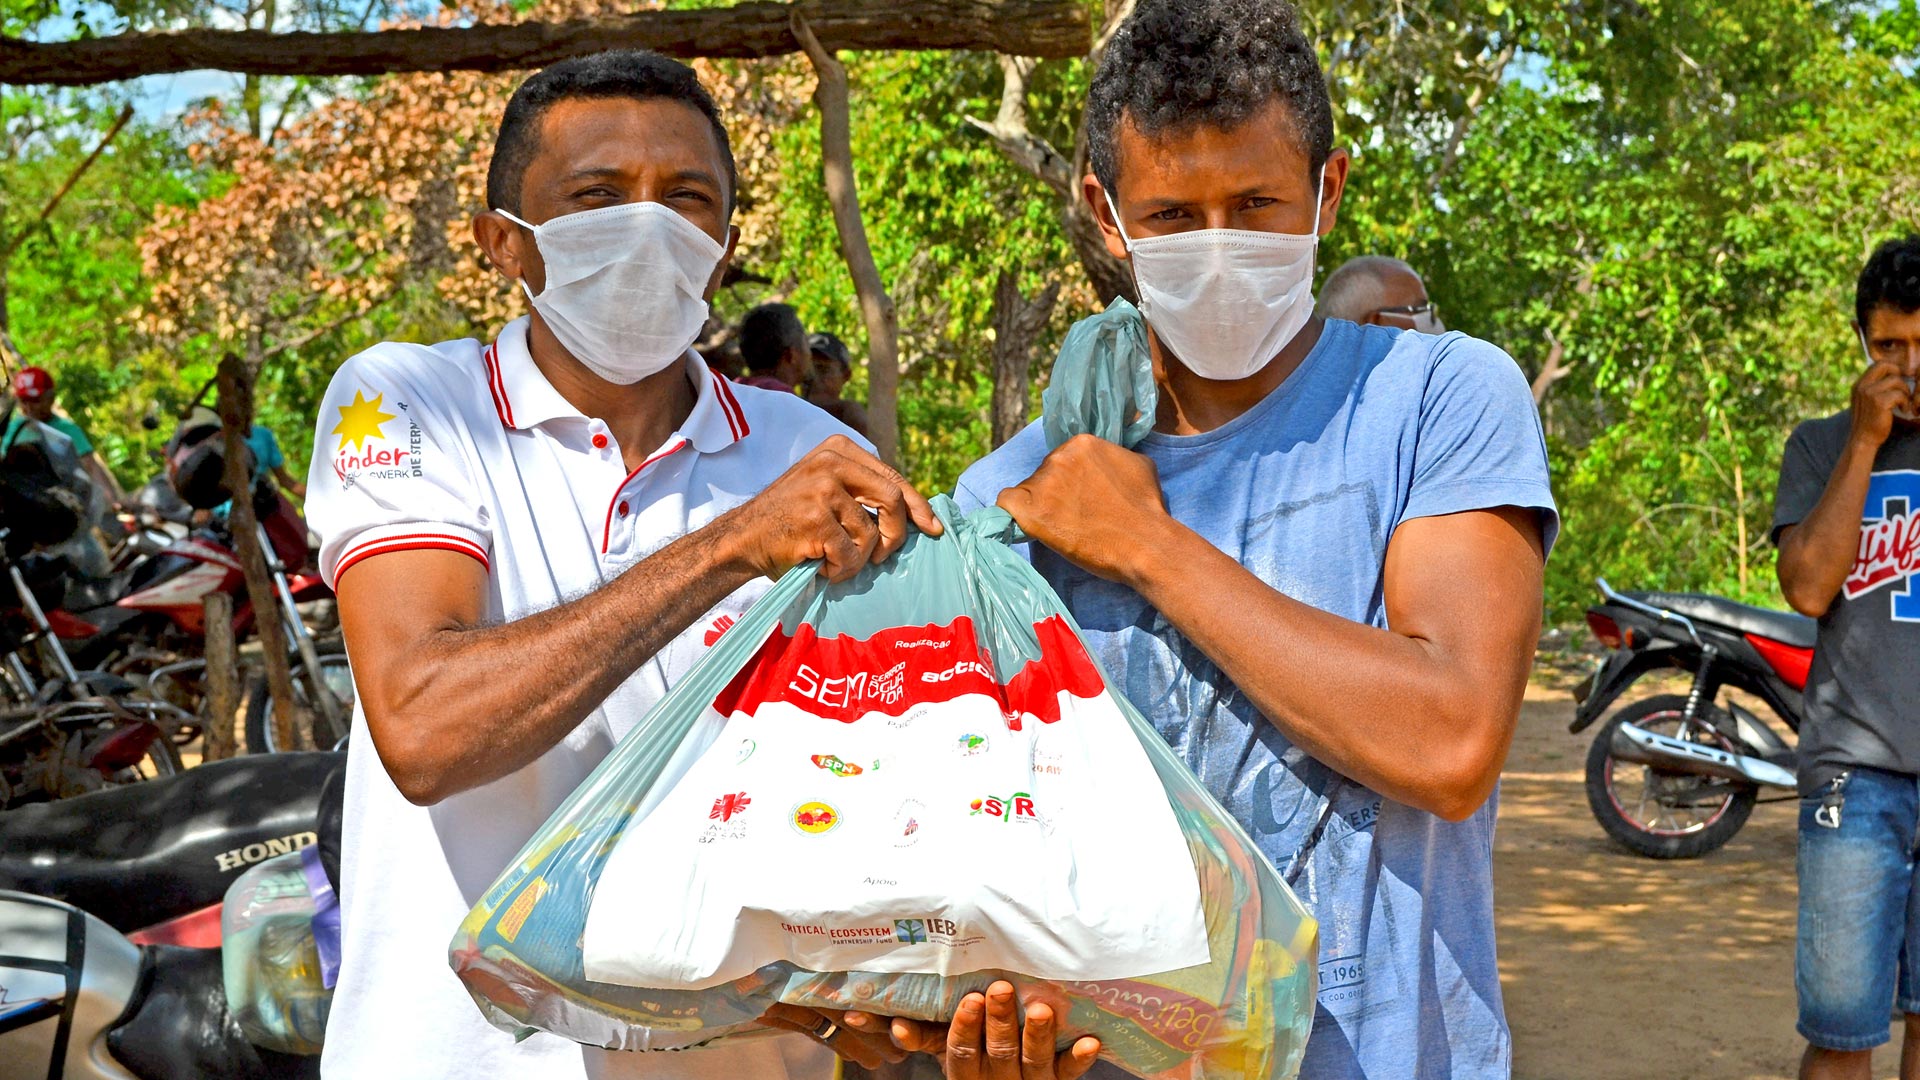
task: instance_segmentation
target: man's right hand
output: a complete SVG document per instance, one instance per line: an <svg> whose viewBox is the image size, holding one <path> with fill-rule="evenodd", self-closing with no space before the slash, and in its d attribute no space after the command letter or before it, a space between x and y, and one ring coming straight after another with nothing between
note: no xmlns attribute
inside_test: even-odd
<svg viewBox="0 0 1920 1080"><path fill-rule="evenodd" d="M1889 437L1897 413L1914 414L1920 404L1901 369L1894 364L1883 362L1872 365L1853 386L1851 400L1852 439L1864 447L1876 449Z"/></svg>
<svg viewBox="0 0 1920 1080"><path fill-rule="evenodd" d="M944 530L925 498L902 476L846 437L837 435L826 440L755 497L732 511L719 522L728 540L730 560L774 579L797 564L814 559L822 560L821 574L836 582L850 578L869 562L882 561L899 549L907 537L909 524L937 536Z"/></svg>

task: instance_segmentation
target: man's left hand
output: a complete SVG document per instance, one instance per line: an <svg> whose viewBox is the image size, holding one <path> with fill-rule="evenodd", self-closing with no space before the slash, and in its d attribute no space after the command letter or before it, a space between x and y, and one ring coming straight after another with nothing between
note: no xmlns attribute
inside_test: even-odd
<svg viewBox="0 0 1920 1080"><path fill-rule="evenodd" d="M997 501L1027 534L1071 562L1096 575L1125 583L1132 581L1155 552L1150 538L1162 534L1161 526L1171 524L1153 462L1142 455L1090 435L1078 435L1052 451L1029 479L1002 492Z"/></svg>
<svg viewBox="0 0 1920 1080"><path fill-rule="evenodd" d="M896 1045L887 1032L864 1031L847 1026L844 1013L784 1004L774 1004L760 1019L763 1024L801 1033L819 1041L838 1056L870 1070L877 1070L883 1065L904 1061L909 1052ZM819 1036L822 1030L830 1031L824 1039Z"/></svg>
<svg viewBox="0 0 1920 1080"><path fill-rule="evenodd" d="M1077 1080L1093 1066L1102 1044L1092 1036L1080 1036L1065 1051L1055 1054L1056 1036L1064 1024L1051 1005L1030 1000L1022 1023L1015 986L1003 980L992 983L984 994L971 992L962 999L950 1025L940 1025L855 1012L844 1014L846 1025L860 1031L891 1030L892 1041L908 1051L939 1056L947 1080Z"/></svg>

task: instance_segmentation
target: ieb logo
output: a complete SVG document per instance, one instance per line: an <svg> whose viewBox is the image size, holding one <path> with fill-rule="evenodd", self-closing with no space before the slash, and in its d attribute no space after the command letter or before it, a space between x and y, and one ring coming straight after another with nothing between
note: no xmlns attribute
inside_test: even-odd
<svg viewBox="0 0 1920 1080"><path fill-rule="evenodd" d="M936 917L908 919L894 919L896 939L902 943L911 944L924 943L931 940L938 944L952 944L959 933L957 921Z"/></svg>
<svg viewBox="0 0 1920 1080"><path fill-rule="evenodd" d="M1025 792L1017 792L1007 797L988 797L971 801L971 816L986 815L999 818L1004 822L1014 820L1039 821L1032 796Z"/></svg>

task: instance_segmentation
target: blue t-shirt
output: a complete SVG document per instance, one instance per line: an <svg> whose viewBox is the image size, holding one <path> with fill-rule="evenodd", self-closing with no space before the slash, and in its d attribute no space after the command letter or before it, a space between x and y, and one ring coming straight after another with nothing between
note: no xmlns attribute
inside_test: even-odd
<svg viewBox="0 0 1920 1080"><path fill-rule="evenodd" d="M271 430L261 425L254 425L245 440L252 453L254 461L254 475L258 476L266 472L283 467L286 462L281 448Z"/></svg>
<svg viewBox="0 0 1920 1080"><path fill-rule="evenodd" d="M1301 1075L1306 1078L1506 1078L1511 1058L1495 956L1490 858L1498 795L1459 824L1383 798L1305 755L1255 709L1213 662L1129 588L1099 579L1036 544L1029 556L1071 611L1108 674L1279 868L1285 869L1307 841L1331 790L1334 814L1293 886L1322 924L1319 1004ZM1500 349L1458 333L1433 336L1331 320L1300 368L1256 406L1217 430L1182 438L1153 432L1136 448L1155 462L1169 511L1283 594L1352 620L1385 628L1384 562L1388 541L1404 519L1511 505L1539 509L1547 545L1558 531L1542 433L1527 381ZM1029 477L1046 455L1043 431L1036 422L962 475L955 497L965 510L992 504L1000 491Z"/></svg>

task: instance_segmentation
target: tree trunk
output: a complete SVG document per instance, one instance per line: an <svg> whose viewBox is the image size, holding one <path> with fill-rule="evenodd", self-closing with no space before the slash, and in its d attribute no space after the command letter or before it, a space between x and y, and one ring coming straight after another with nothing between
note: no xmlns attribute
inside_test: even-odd
<svg viewBox="0 0 1920 1080"><path fill-rule="evenodd" d="M615 48L648 48L671 56L749 59L793 53L800 47L790 28L790 17L802 14L827 50L977 50L1057 58L1086 55L1090 29L1086 8L1072 0L812 0L792 5L761 0L724 8L658 10L560 21L331 33L199 29L125 34L92 39L42 43L0 36L0 84L87 85L205 68L254 75L346 76L422 71L506 71L538 68L558 60Z"/></svg>
<svg viewBox="0 0 1920 1080"><path fill-rule="evenodd" d="M1049 321L1060 291L1060 282L1050 282L1031 302L1021 295L1015 274L1003 270L999 275L993 300L992 321L995 337L992 353L993 381L991 416L991 445L997 448L1018 433L1027 423L1033 345Z"/></svg>
<svg viewBox="0 0 1920 1080"><path fill-rule="evenodd" d="M236 756L235 721L240 703L240 686L236 649L232 626L233 608L231 595L215 590L203 599L206 622L204 655L207 692L204 700L202 762L220 760Z"/></svg>
<svg viewBox="0 0 1920 1080"><path fill-rule="evenodd" d="M805 50L818 77L814 97L820 116L824 178L843 257L852 276L869 339L868 434L882 460L898 468L898 328L894 304L880 277L863 224L851 150L849 93L845 67L825 48L796 8L792 18L792 33Z"/></svg>
<svg viewBox="0 0 1920 1080"><path fill-rule="evenodd" d="M290 649L266 558L259 541L258 520L253 509L245 439L253 424L252 373L237 354L227 353L218 368L219 407L225 444L225 482L233 494L228 521L254 613L254 624L261 641L273 707L272 723L277 744L284 749L301 745L295 732L311 725L296 723L296 705L289 661Z"/></svg>

